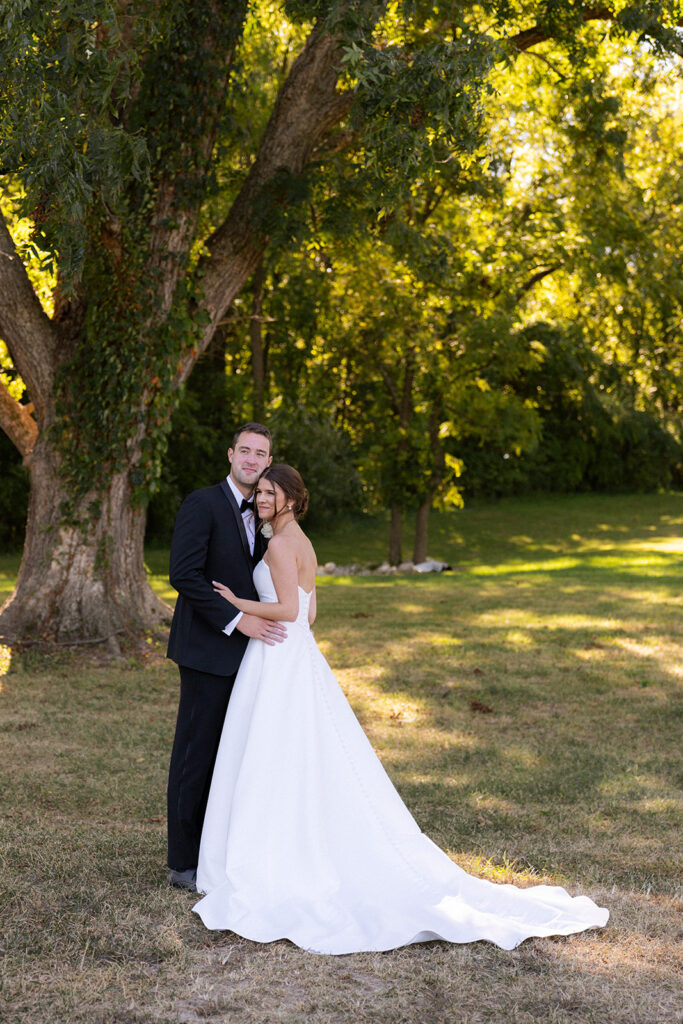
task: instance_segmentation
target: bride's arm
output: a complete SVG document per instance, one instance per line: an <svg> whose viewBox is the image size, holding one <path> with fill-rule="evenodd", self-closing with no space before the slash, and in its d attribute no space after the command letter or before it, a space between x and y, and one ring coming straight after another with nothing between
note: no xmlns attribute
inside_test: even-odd
<svg viewBox="0 0 683 1024"><path fill-rule="evenodd" d="M278 599L277 602L259 602L236 597L230 589L217 581L213 581L214 589L240 611L270 620L281 621L296 621L299 608L298 585L298 571L294 546L282 537L273 537L268 546L268 563Z"/></svg>

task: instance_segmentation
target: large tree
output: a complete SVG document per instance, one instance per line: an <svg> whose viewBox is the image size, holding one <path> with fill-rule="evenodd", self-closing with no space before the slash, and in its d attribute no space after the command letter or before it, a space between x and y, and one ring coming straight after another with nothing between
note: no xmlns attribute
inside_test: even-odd
<svg viewBox="0 0 683 1024"><path fill-rule="evenodd" d="M163 621L168 613L146 584L143 561L144 503L154 480L175 397L259 263L269 237L281 224L283 212L306 195L307 174L332 152L361 150L389 197L412 175L428 176L434 163L475 145L487 76L493 64L555 36L581 61L584 24L597 20L671 50L679 49L677 4L654 3L591 5L572 0L467 3L288 2L276 33L259 44L277 47L285 35L299 47L294 59L283 59L279 80L252 87L249 79L260 17L274 18L269 4L212 0L6 0L0 23L0 171L5 219L0 222L0 334L25 389L24 402L14 386L0 386L0 423L24 458L32 482L25 549L15 593L0 614L0 630L8 638L94 639L141 631ZM50 303L41 303L28 269L37 252L55 277ZM260 100L253 119L265 122L248 167L244 160L248 96ZM23 218L32 224L32 242L18 246L16 228Z"/></svg>

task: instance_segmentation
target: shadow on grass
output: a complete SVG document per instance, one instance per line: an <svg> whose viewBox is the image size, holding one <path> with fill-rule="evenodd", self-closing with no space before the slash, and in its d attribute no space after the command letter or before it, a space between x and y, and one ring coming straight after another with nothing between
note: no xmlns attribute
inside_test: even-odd
<svg viewBox="0 0 683 1024"><path fill-rule="evenodd" d="M613 568L488 577L462 573L430 580L364 580L353 583L351 596L342 582L330 582L319 600L325 618L323 647L389 771L421 825L438 843L467 856L524 863L532 874L649 887L666 894L677 890L678 872L672 851L681 804L676 775L680 768L680 648L676 643L675 593L670 576L650 567L646 576L621 577Z"/></svg>
<svg viewBox="0 0 683 1024"><path fill-rule="evenodd" d="M152 655L147 664L94 665L65 653L50 657L27 651L1 683L1 795L3 1008L9 1024L144 1024L152 1020L333 1024L348 1017L391 1024L426 1020L535 1021L663 1024L675 1018L675 914L668 895L678 883L680 734L674 702L680 669L675 550L661 547L682 532L674 523L670 496L622 508L616 500L579 499L533 506L507 504L442 521L464 526L460 571L440 578L322 580L316 634L382 760L423 829L467 869L501 881L565 883L597 897L612 913L608 929L564 939L534 940L509 953L481 944L460 947L439 943L390 952L338 958L311 957L283 941L262 947L227 933L208 933L190 910L194 897L164 887L164 790L177 702L176 667ZM163 587L167 555L151 562Z"/></svg>

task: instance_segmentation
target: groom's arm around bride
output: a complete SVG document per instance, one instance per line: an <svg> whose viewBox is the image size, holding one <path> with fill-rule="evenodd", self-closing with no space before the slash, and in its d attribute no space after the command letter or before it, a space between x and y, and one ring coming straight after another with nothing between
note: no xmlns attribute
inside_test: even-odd
<svg viewBox="0 0 683 1024"><path fill-rule="evenodd" d="M258 600L252 580L253 566L262 555L262 538L255 533L254 513L246 507L260 473L271 463L271 441L269 431L259 424L248 424L238 430L228 453L231 474L217 485L193 492L185 499L178 513L171 546L170 580L178 595L169 637L168 656L178 664L180 675L180 701L168 785L168 863L171 883L193 889L202 826L213 766L232 685L250 636L271 644L283 639L284 627L254 615L242 615L213 590L212 579L224 580L238 596Z"/></svg>

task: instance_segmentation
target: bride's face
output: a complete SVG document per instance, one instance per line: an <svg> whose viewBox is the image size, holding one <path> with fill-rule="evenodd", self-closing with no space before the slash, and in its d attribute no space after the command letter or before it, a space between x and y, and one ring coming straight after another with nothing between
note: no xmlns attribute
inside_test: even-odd
<svg viewBox="0 0 683 1024"><path fill-rule="evenodd" d="M261 479L258 483L255 492L255 501L259 517L263 520L270 520L275 514L275 510L280 511L286 506L286 497L282 489L272 481L268 479Z"/></svg>

